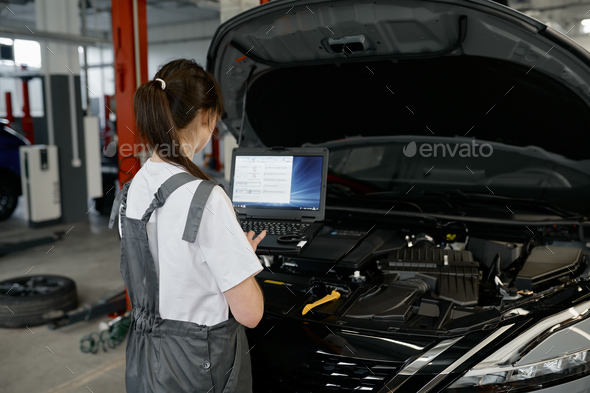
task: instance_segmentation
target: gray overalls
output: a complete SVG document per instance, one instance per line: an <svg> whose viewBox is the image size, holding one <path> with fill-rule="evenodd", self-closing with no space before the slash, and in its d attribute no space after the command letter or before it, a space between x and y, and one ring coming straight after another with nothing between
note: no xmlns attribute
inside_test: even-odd
<svg viewBox="0 0 590 393"><path fill-rule="evenodd" d="M154 262L149 247L146 225L155 209L164 205L169 195L176 189L197 178L185 172L172 176L164 182L154 195L155 197L141 219L126 218L126 205L127 193L131 182L126 183L117 196L111 214L109 229L113 226L120 205L120 218L122 234L121 249L121 272L132 305L131 322L126 352L126 372L125 379L127 392L193 392L204 393L237 392L252 392L251 365L245 329L230 313L229 319L212 326L199 325L191 322L163 319L159 316L159 283ZM216 183L212 181L201 181L192 200L182 240L195 242L203 211L208 198Z"/></svg>

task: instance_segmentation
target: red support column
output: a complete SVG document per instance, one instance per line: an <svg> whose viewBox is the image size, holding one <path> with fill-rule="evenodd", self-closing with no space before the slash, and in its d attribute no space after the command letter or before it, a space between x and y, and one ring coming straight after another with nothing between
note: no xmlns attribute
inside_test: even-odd
<svg viewBox="0 0 590 393"><path fill-rule="evenodd" d="M10 125L15 119L13 115L12 104L11 92L5 92L6 112L6 120L8 120Z"/></svg>
<svg viewBox="0 0 590 393"><path fill-rule="evenodd" d="M129 181L140 168L140 161L133 153L137 153L137 134L135 130L135 120L133 114L133 96L140 84L147 82L147 39L146 0L112 0L111 4L115 77L115 96L117 108L117 119L116 126L118 138L119 181L121 185ZM134 17L134 2L135 4L136 17ZM138 24L134 27L134 19ZM138 52L140 57L135 58Z"/></svg>
<svg viewBox="0 0 590 393"><path fill-rule="evenodd" d="M147 37L146 0L111 0L115 78L116 126L118 142L119 182L121 186L130 180L140 168L139 158L134 155L138 140L135 128L135 121L133 113L133 96L140 84L147 82ZM126 299L127 309L131 310L131 304L126 290ZM134 20L138 24L134 27Z"/></svg>

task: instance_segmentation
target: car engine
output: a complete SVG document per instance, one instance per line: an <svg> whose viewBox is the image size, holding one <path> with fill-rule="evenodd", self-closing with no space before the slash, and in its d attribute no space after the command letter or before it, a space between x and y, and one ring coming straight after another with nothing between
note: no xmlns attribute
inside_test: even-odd
<svg viewBox="0 0 590 393"><path fill-rule="evenodd" d="M317 236L312 245L298 256L283 257L279 260L282 274L273 274L261 283L265 292L268 310L286 314L301 314L305 307L312 311L305 317L317 320L333 319L344 325L348 324L372 326L381 324L389 330L399 328L434 329L454 328L486 320L473 315L497 316L508 305L579 275L588 267L587 247L584 243L573 239L563 242L546 241L549 236L535 235L522 243L468 236L466 228L463 234L437 232L432 234L409 230L365 230L328 227ZM289 292L285 292L275 284L277 277L284 277L284 282L289 282Z"/></svg>

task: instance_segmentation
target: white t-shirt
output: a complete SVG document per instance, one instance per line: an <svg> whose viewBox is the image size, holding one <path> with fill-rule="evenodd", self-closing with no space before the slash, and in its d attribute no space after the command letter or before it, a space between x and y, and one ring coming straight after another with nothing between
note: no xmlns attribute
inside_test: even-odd
<svg viewBox="0 0 590 393"><path fill-rule="evenodd" d="M210 326L228 319L228 304L223 293L250 277L260 272L263 268L260 262L235 216L231 200L220 187L214 187L204 209L196 240L193 244L182 239L191 201L198 186L202 180L195 180L179 188L169 196L164 205L154 211L147 225L149 245L154 261L159 280L159 310L161 318L191 322ZM140 219L152 201L157 190L172 175L184 171L184 169L167 163L159 163L148 160L135 176L128 191L126 216L132 218Z"/></svg>

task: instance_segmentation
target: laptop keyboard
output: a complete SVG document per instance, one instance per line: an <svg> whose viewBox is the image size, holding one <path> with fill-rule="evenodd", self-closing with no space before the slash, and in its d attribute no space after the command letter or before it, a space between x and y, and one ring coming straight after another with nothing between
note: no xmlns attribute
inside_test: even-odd
<svg viewBox="0 0 590 393"><path fill-rule="evenodd" d="M310 225L309 223L275 221L253 220L240 220L240 224L245 233L251 230L258 234L263 230L267 229L267 234L280 236L284 235L304 233Z"/></svg>

